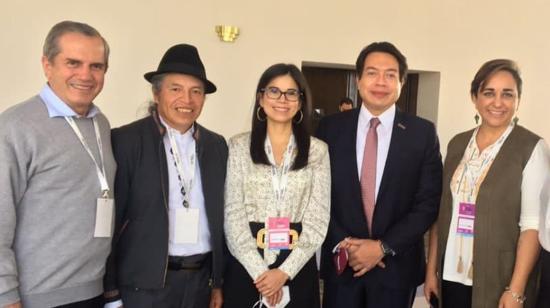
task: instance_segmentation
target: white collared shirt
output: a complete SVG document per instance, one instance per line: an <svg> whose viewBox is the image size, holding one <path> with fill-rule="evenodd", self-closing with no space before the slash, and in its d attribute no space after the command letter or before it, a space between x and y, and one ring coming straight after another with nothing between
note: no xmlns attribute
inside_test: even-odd
<svg viewBox="0 0 550 308"><path fill-rule="evenodd" d="M198 159L195 159L195 168L194 177L192 184L191 191L185 193L189 194L189 208L199 208L199 225L198 242L195 244L176 244L171 241L169 243L169 255L174 256L187 256L197 254L202 254L211 251L209 224L206 214L199 163ZM170 152L171 145L167 132L163 139L166 154L169 184L169 209L183 208L183 196L181 192L181 185L178 178L178 175L173 156ZM174 135L181 156L186 157L194 153L190 153L194 147L195 140L193 137L194 125L189 130L182 134L178 133ZM182 159L184 174L184 181L189 181L191 176L190 167L190 163L188 159ZM166 128L171 127L160 117L162 123ZM175 223L170 220L170 224Z"/></svg>
<svg viewBox="0 0 550 308"><path fill-rule="evenodd" d="M390 145L396 111L395 104L378 116L380 123L377 128L378 139L377 158L376 180L375 201L377 197L382 177ZM361 176L361 171L366 137L370 124L370 120L374 117L362 103L360 110L358 121L356 143L356 152L357 164L359 179Z"/></svg>

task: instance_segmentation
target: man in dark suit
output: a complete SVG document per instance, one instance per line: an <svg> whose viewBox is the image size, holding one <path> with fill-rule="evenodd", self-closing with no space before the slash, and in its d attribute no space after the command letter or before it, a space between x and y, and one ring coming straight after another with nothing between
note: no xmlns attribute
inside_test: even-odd
<svg viewBox="0 0 550 308"><path fill-rule="evenodd" d="M105 296L112 307L138 307L220 308L222 304L221 284L224 245L223 226L223 200L227 153L227 146L223 137L204 128L196 122L204 104L206 94L216 92L216 86L206 78L205 70L196 48L190 45L181 44L172 47L165 54L156 71L145 74L145 79L152 84L154 102L150 109L150 116L114 130L112 134L113 150L118 166L115 182L116 216L115 237L105 280Z"/></svg>
<svg viewBox="0 0 550 308"><path fill-rule="evenodd" d="M395 105L407 73L406 59L396 47L389 42L371 43L361 51L356 63L357 84L363 103L360 108L324 118L320 123L317 135L329 145L332 177L331 219L322 254L322 276L325 280L324 308L411 307L414 300L415 288L423 282L425 265L423 235L437 217L441 188L442 167L438 139L433 124L423 119L400 112Z"/></svg>

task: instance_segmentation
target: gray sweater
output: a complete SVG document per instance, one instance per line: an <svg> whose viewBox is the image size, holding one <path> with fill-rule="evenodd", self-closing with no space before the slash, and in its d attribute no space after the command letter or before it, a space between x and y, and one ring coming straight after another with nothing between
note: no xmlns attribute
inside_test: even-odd
<svg viewBox="0 0 550 308"><path fill-rule="evenodd" d="M46 106L38 95L13 107L0 114L0 306L20 300L25 308L55 306L87 299L100 295L103 291L102 284L106 259L110 251L111 238L93 238L97 198L101 196L100 186L94 164L70 126L63 117L49 117ZM99 125L108 182L112 192L116 164L112 155L109 123L102 113L95 116ZM92 120L87 118L74 118L98 162L100 161Z"/></svg>

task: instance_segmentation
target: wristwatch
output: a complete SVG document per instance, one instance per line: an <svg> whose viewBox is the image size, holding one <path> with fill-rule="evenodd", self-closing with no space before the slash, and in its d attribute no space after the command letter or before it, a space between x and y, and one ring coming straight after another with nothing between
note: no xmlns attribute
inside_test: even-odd
<svg viewBox="0 0 550 308"><path fill-rule="evenodd" d="M381 241L380 242L381 249L384 255L384 257L389 256L395 256L396 254L396 252L388 246L385 242Z"/></svg>

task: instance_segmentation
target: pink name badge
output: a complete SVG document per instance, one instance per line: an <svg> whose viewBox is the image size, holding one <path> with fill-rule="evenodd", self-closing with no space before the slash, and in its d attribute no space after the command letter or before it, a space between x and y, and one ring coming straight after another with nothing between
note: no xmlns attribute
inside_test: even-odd
<svg viewBox="0 0 550 308"><path fill-rule="evenodd" d="M290 243L289 239L290 223L288 217L270 217L268 220L268 249L273 250L278 250L289 249L289 245Z"/></svg>
<svg viewBox="0 0 550 308"><path fill-rule="evenodd" d="M459 211L457 227L457 234L464 236L474 236L475 208L475 204L462 202L459 205Z"/></svg>

